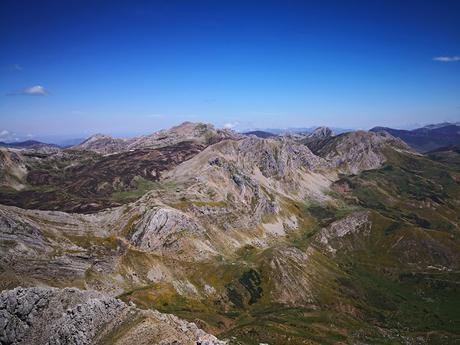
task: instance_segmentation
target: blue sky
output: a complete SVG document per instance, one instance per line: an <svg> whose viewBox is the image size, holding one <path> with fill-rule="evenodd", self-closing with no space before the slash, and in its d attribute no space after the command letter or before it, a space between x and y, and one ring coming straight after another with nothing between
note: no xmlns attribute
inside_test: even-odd
<svg viewBox="0 0 460 345"><path fill-rule="evenodd" d="M304 127L323 125L351 128L367 128L379 125L399 127L413 124L460 120L460 1L237 1L42 1L2 0L0 6L0 139L13 135L85 135L97 132L122 135L146 133L184 121L202 121L235 128Z"/></svg>

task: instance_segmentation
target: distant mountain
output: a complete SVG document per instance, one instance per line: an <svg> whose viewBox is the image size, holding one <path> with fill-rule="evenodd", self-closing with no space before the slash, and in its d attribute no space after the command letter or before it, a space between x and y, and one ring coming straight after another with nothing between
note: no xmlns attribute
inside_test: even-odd
<svg viewBox="0 0 460 345"><path fill-rule="evenodd" d="M417 151L422 152L427 152L443 147L460 143L460 126L457 124L446 123L442 124L435 124L412 130L402 130L385 127L374 127L369 131L376 132L385 131L396 137L400 138Z"/></svg>
<svg viewBox="0 0 460 345"><path fill-rule="evenodd" d="M0 142L0 146L4 147L15 148L33 149L46 148L59 148L59 146L54 144L43 143L43 142L32 140L26 140L28 141L16 142L8 143L4 142Z"/></svg>
<svg viewBox="0 0 460 345"><path fill-rule="evenodd" d="M310 127L300 127L278 128L257 128L249 130L249 129L243 132L259 131L266 132L278 135L289 134L309 133L313 133L317 128L322 128L324 127L317 126L314 126ZM352 129L349 129L337 127L330 127L330 128L334 133L339 134L352 131Z"/></svg>
<svg viewBox="0 0 460 345"><path fill-rule="evenodd" d="M58 141L52 142L55 144L63 148L66 148L77 145L81 143L86 140L83 138L72 138L70 139L63 139Z"/></svg>
<svg viewBox="0 0 460 345"><path fill-rule="evenodd" d="M453 125L460 126L460 122L452 123L447 122L443 122L443 123L434 124L430 124L423 127L424 128L431 129L435 129L445 127L451 125Z"/></svg>
<svg viewBox="0 0 460 345"><path fill-rule="evenodd" d="M173 145L187 141L206 146L217 142L224 139L235 139L241 135L227 129L217 129L211 124L185 122L169 129L161 130L152 134L127 139L123 138L114 138L110 136L99 134L94 135L82 142L81 144L73 146L72 149L79 150L85 150L105 154L119 153L120 152L145 148L158 148Z"/></svg>
<svg viewBox="0 0 460 345"><path fill-rule="evenodd" d="M439 162L455 166L460 170L460 144L455 144L457 145L452 145L436 149L427 153L428 157Z"/></svg>
<svg viewBox="0 0 460 345"><path fill-rule="evenodd" d="M242 134L249 135L254 135L260 138L266 138L275 137L279 135L270 132L264 131L256 130L254 131L245 132Z"/></svg>

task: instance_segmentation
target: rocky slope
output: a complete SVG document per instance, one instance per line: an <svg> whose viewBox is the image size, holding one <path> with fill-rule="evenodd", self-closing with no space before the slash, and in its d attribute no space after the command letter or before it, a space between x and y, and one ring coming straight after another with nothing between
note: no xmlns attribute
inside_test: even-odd
<svg viewBox="0 0 460 345"><path fill-rule="evenodd" d="M172 315L163 314L153 310L145 311L124 303L118 300L93 291L82 291L77 289L31 288L26 289L18 288L4 291L0 295L0 342L5 345L14 344L45 344L49 345L68 344L82 345L97 344L153 344L177 344L224 345L225 343L199 329L195 324L186 322Z"/></svg>
<svg viewBox="0 0 460 345"><path fill-rule="evenodd" d="M24 160L19 152L11 150L0 148L0 187L12 188L14 190L22 190L25 186L25 180L27 173L27 169Z"/></svg>
<svg viewBox="0 0 460 345"><path fill-rule="evenodd" d="M117 138L113 138L109 136L98 134L92 136L80 144L72 147L75 150L86 150L104 154L118 153L124 151L151 148L158 148L175 145L184 141L190 141L200 145L207 145L212 144L224 139L238 138L237 134L229 130L213 128L214 126L207 124L185 122L169 129L161 130L152 134L128 139Z"/></svg>
<svg viewBox="0 0 460 345"><path fill-rule="evenodd" d="M107 135L99 134L95 134L85 140L81 143L77 145L72 146L71 149L78 150L84 150L91 151L102 154L110 154L120 152L126 150L127 144L128 146L132 139L114 138Z"/></svg>
<svg viewBox="0 0 460 345"><path fill-rule="evenodd" d="M387 159L387 150L411 151L408 145L401 140L396 138L385 132L377 132L377 133L362 131L356 131L342 134L334 137L323 137L318 141L314 141L307 144L312 150L316 154L330 162L334 166L338 168L340 172L347 174L355 174L365 170L380 168Z"/></svg>

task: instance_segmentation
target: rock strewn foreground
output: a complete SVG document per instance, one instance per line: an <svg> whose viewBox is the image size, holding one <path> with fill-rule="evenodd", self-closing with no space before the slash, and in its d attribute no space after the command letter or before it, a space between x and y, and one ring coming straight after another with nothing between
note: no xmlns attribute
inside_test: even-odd
<svg viewBox="0 0 460 345"><path fill-rule="evenodd" d="M36 287L32 288L19 288L3 291L0 295L0 344L88 345L97 344L171 344L224 345L225 343L199 329L195 324L184 321L172 315L166 314L151 310L141 310L133 306L129 306L117 299L92 291L84 291L73 288L60 289Z"/></svg>

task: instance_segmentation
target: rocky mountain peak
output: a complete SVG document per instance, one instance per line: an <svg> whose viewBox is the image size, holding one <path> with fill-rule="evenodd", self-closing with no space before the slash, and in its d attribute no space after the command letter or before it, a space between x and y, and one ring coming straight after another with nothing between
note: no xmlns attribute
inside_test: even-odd
<svg viewBox="0 0 460 345"><path fill-rule="evenodd" d="M250 136L240 140L230 141L225 141L210 148L224 155L225 159L235 162L241 168L252 172L256 166L265 176L286 176L289 171L300 169L313 170L323 168L328 165L323 159L313 154L309 148L287 137L271 138L261 138L254 136Z"/></svg>
<svg viewBox="0 0 460 345"><path fill-rule="evenodd" d="M82 150L91 151L103 154L109 154L118 152L123 151L129 139L115 138L107 135L101 134L96 134L91 136L80 144L71 147L71 149L78 150Z"/></svg>
<svg viewBox="0 0 460 345"><path fill-rule="evenodd" d="M406 151L411 151L408 145L401 140L384 131L379 132L355 131L328 138L309 146L314 153L324 158L338 168L341 172L349 174L355 174L361 171L366 170L379 168L387 159L385 151L387 149Z"/></svg>
<svg viewBox="0 0 460 345"><path fill-rule="evenodd" d="M177 144L181 142L188 141L207 146L225 139L236 139L242 136L228 129L217 129L211 124L184 122L169 129L164 129L150 134L128 139L116 138L107 135L99 134L93 135L82 143L71 148L77 150L86 150L104 154L120 153L121 152L146 148L159 148Z"/></svg>
<svg viewBox="0 0 460 345"><path fill-rule="evenodd" d="M330 128L326 127L318 127L311 133L310 137L312 138L316 138L321 139L333 136L334 134L332 130Z"/></svg>

